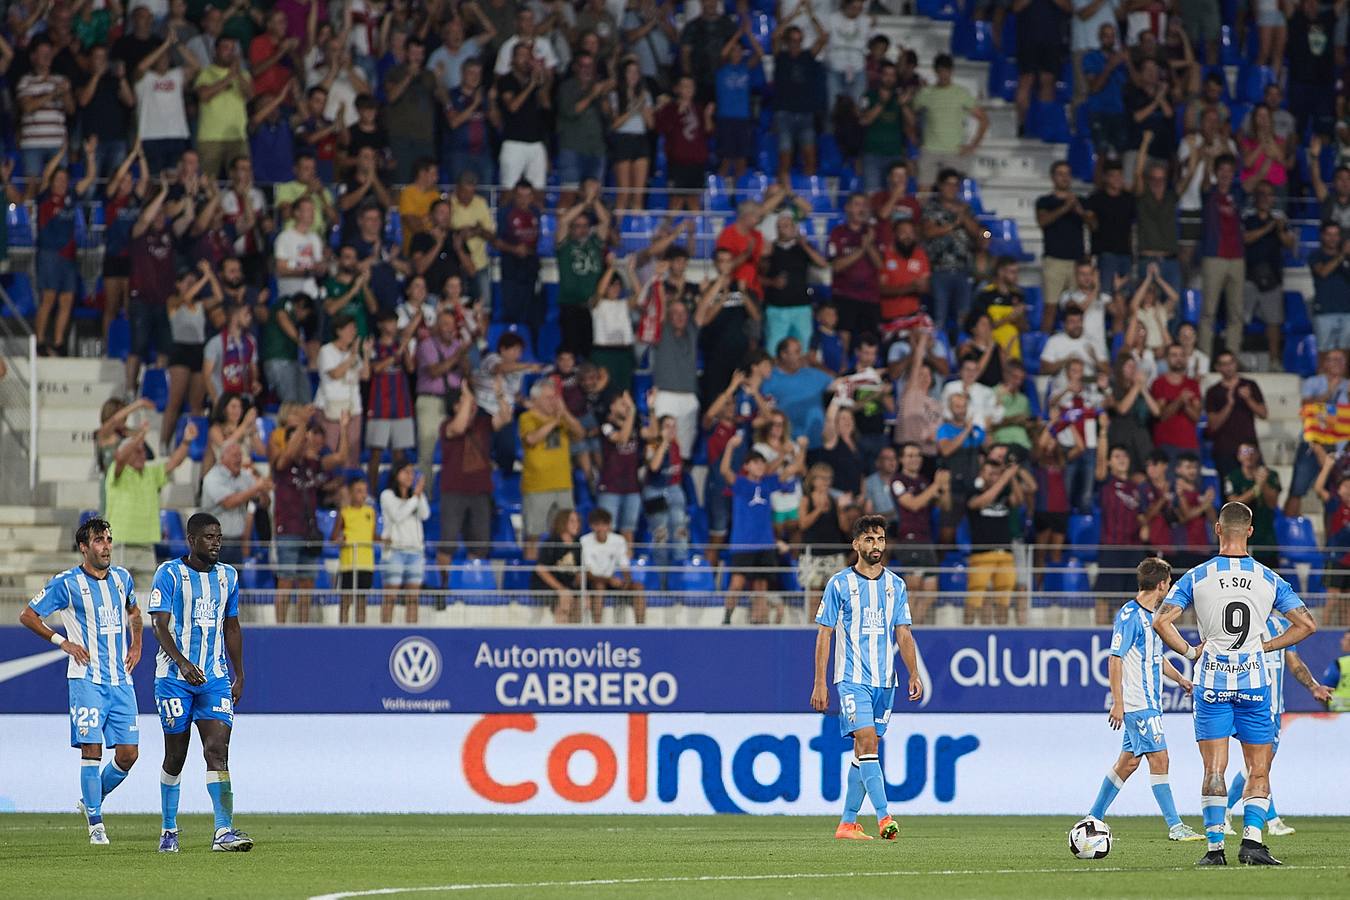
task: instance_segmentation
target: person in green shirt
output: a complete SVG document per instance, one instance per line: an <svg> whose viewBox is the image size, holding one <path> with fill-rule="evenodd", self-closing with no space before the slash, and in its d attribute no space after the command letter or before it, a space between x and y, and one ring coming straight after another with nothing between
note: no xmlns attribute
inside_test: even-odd
<svg viewBox="0 0 1350 900"><path fill-rule="evenodd" d="M337 271L326 279L324 285L324 343L334 340L333 322L345 315L349 317L356 323L358 338L364 339L371 334L370 321L378 311L378 302L369 287L370 269L362 266L358 259L356 248L348 243L339 250L337 262Z"/></svg>
<svg viewBox="0 0 1350 900"><path fill-rule="evenodd" d="M151 426L148 422L119 446L105 477L105 505L104 516L113 527L121 553L122 565L129 569L137 581L148 584L156 565L155 544L161 539L160 506L161 489L169 483L170 475L187 459L190 447L199 434L195 423L189 421L185 426L181 442L165 462L149 462L145 440Z"/></svg>
<svg viewBox="0 0 1350 900"><path fill-rule="evenodd" d="M562 346L580 357L590 357L593 345L592 319L589 303L596 292L600 278L605 269L605 249L611 223L611 215L600 199L600 182L592 177L582 181L582 200L561 214L557 230L564 236L556 247L559 287L558 293Z"/></svg>
<svg viewBox="0 0 1350 900"><path fill-rule="evenodd" d="M1249 540L1253 558L1270 568L1277 569L1279 561L1275 528L1275 517L1281 486L1278 473L1266 467L1258 447L1252 442L1242 442L1238 448L1238 468L1231 471L1225 482L1224 499L1226 503L1236 501L1245 504L1251 509L1253 532Z"/></svg>
<svg viewBox="0 0 1350 900"><path fill-rule="evenodd" d="M214 63L199 72L193 84L199 104L196 145L202 174L210 178L218 178L227 162L236 157L250 158L247 104L253 90L251 77L245 69L237 41L223 35L217 40Z"/></svg>
<svg viewBox="0 0 1350 900"><path fill-rule="evenodd" d="M598 80L596 76L596 61L590 54L580 53L573 61L574 75L561 83L558 94L557 117L558 148L557 167L561 183L560 206L570 206L581 181L603 178L605 171L605 124L601 98L606 97L615 85L613 80Z"/></svg>
<svg viewBox="0 0 1350 900"><path fill-rule="evenodd" d="M274 192L274 203L282 223L282 228L290 228L293 223L292 211L295 201L304 196L308 196L315 202L315 213L314 230L321 235L327 235L329 226L338 220L338 215L331 192L319 177L316 159L312 153L299 152L293 163L294 180L276 185Z"/></svg>
<svg viewBox="0 0 1350 900"><path fill-rule="evenodd" d="M877 88L866 93L863 99L859 122L864 128L862 173L865 188L870 194L884 187L886 171L891 164L905 157L904 135L902 129L903 105L898 85L897 67L889 61L882 64L880 71L880 81Z"/></svg>
<svg viewBox="0 0 1350 900"><path fill-rule="evenodd" d="M260 354L265 378L282 403L308 404L313 398L312 385L299 358L299 347L305 336L305 331L314 314L313 300L302 293L276 298L267 311L261 331Z"/></svg>
<svg viewBox="0 0 1350 900"><path fill-rule="evenodd" d="M950 54L937 55L933 64L937 82L919 89L912 103L905 107L907 127L913 134L918 134L918 118L922 115L922 130L919 181L921 189L935 188L938 173L949 167L963 171L971 168L970 157L978 148L989 126L989 117L968 89L953 82L954 60ZM977 130L970 142L965 141L967 117L976 118Z"/></svg>
<svg viewBox="0 0 1350 900"><path fill-rule="evenodd" d="M1029 399L1023 390L1026 372L1020 360L1008 360L1003 366L1003 380L994 391L996 409L992 439L992 444L1004 444L1020 448L1022 452L1016 455L1023 461L1029 457L1031 440L1026 426L1032 419Z"/></svg>

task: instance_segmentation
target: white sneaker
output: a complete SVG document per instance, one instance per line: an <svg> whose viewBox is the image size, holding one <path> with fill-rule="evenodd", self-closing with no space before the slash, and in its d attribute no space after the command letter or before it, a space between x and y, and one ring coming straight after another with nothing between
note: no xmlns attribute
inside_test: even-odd
<svg viewBox="0 0 1350 900"><path fill-rule="evenodd" d="M1229 836L1233 836L1238 834L1238 831L1233 828L1231 817L1225 817L1224 835Z"/></svg>
<svg viewBox="0 0 1350 900"><path fill-rule="evenodd" d="M1183 822L1171 827L1167 838L1172 841L1198 841L1206 839L1204 835L1196 832L1188 825Z"/></svg>
<svg viewBox="0 0 1350 900"><path fill-rule="evenodd" d="M107 836L105 826L101 823L89 827L89 836L91 845L105 846L111 844Z"/></svg>
<svg viewBox="0 0 1350 900"><path fill-rule="evenodd" d="M1296 829L1284 823L1279 816L1267 822L1266 830L1270 835L1277 836L1286 836L1296 834Z"/></svg>

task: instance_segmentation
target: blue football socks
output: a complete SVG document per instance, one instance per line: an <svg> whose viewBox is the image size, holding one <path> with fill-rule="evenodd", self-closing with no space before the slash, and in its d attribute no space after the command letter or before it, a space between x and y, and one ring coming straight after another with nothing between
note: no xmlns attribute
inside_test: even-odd
<svg viewBox="0 0 1350 900"><path fill-rule="evenodd" d="M1239 808L1246 782L1245 772L1239 772L1232 781L1228 792L1227 803L1229 809Z"/></svg>
<svg viewBox="0 0 1350 900"><path fill-rule="evenodd" d="M1095 802L1091 808L1090 815L1100 820L1105 818L1107 810L1118 794L1124 783L1113 770L1109 770L1103 781Z"/></svg>
<svg viewBox="0 0 1350 900"><path fill-rule="evenodd" d="M858 815L866 793L863 783L862 773L859 760L855 757L851 761L848 772L844 808L841 822L846 823L856 823Z"/></svg>
<svg viewBox="0 0 1350 900"><path fill-rule="evenodd" d="M1225 814L1227 807L1227 798L1225 794L1215 796L1202 796L1202 811L1209 850L1222 850L1224 846Z"/></svg>
<svg viewBox="0 0 1350 900"><path fill-rule="evenodd" d="M877 815L878 820L888 817L887 801L883 776L878 756L874 754L859 756L862 783Z"/></svg>
<svg viewBox="0 0 1350 900"><path fill-rule="evenodd" d="M101 804L103 792L100 774L101 759L82 759L80 771L81 794L89 826L101 824Z"/></svg>
<svg viewBox="0 0 1350 900"><path fill-rule="evenodd" d="M1179 824L1181 819L1177 812L1170 786L1168 774L1164 773L1151 775L1152 790L1156 801L1169 827Z"/></svg>
<svg viewBox="0 0 1350 900"><path fill-rule="evenodd" d="M222 829L230 829L232 821L232 799L227 799L230 794L230 780L228 771L207 771L207 788L211 798L214 814L214 826L217 833Z"/></svg>
<svg viewBox="0 0 1350 900"><path fill-rule="evenodd" d="M115 761L111 761L102 769L101 778L101 794L105 798L127 778L128 773L117 766Z"/></svg>
<svg viewBox="0 0 1350 900"><path fill-rule="evenodd" d="M1250 840L1260 843L1262 838L1262 830L1267 818L1270 806L1269 797L1250 797L1245 800L1243 837L1244 841Z"/></svg>
<svg viewBox="0 0 1350 900"><path fill-rule="evenodd" d="M162 831L177 831L176 817L178 812L181 775L171 775L161 769L160 778L161 783Z"/></svg>

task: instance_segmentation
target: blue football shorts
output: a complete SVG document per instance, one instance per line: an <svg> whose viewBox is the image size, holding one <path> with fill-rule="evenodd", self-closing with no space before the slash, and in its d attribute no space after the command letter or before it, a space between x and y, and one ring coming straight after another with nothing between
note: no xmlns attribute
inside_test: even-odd
<svg viewBox="0 0 1350 900"><path fill-rule="evenodd" d="M109 746L138 744L137 704L134 689L131 684L116 685L98 685L86 679L68 679L71 732L71 747L78 747L84 744L97 744Z"/></svg>
<svg viewBox="0 0 1350 900"><path fill-rule="evenodd" d="M1243 744L1271 744L1276 740L1277 731L1272 712L1270 686L1223 690L1196 686L1194 693L1194 719L1196 740L1200 741L1235 737Z"/></svg>
<svg viewBox="0 0 1350 900"><path fill-rule="evenodd" d="M1167 749L1161 714L1158 710L1141 710L1133 712L1126 712L1124 716L1123 733L1123 751L1131 753L1135 757Z"/></svg>
<svg viewBox="0 0 1350 900"><path fill-rule="evenodd" d="M837 685L840 699L840 734L846 737L861 728L874 727L878 736L884 735L891 713L894 701L895 688L876 688L854 683L842 682Z"/></svg>
<svg viewBox="0 0 1350 900"><path fill-rule="evenodd" d="M158 678L155 683L156 704L164 734L175 734L183 732L193 721L214 720L222 721L231 727L233 722L231 687L229 680L222 677L212 679L199 686L194 686L178 679Z"/></svg>

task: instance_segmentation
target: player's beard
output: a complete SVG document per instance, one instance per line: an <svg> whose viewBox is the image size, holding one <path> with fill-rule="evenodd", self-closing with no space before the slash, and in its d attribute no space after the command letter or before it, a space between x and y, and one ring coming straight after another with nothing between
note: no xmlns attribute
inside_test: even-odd
<svg viewBox="0 0 1350 900"><path fill-rule="evenodd" d="M861 555L865 563L870 566L874 566L880 564L885 551L875 550Z"/></svg>

